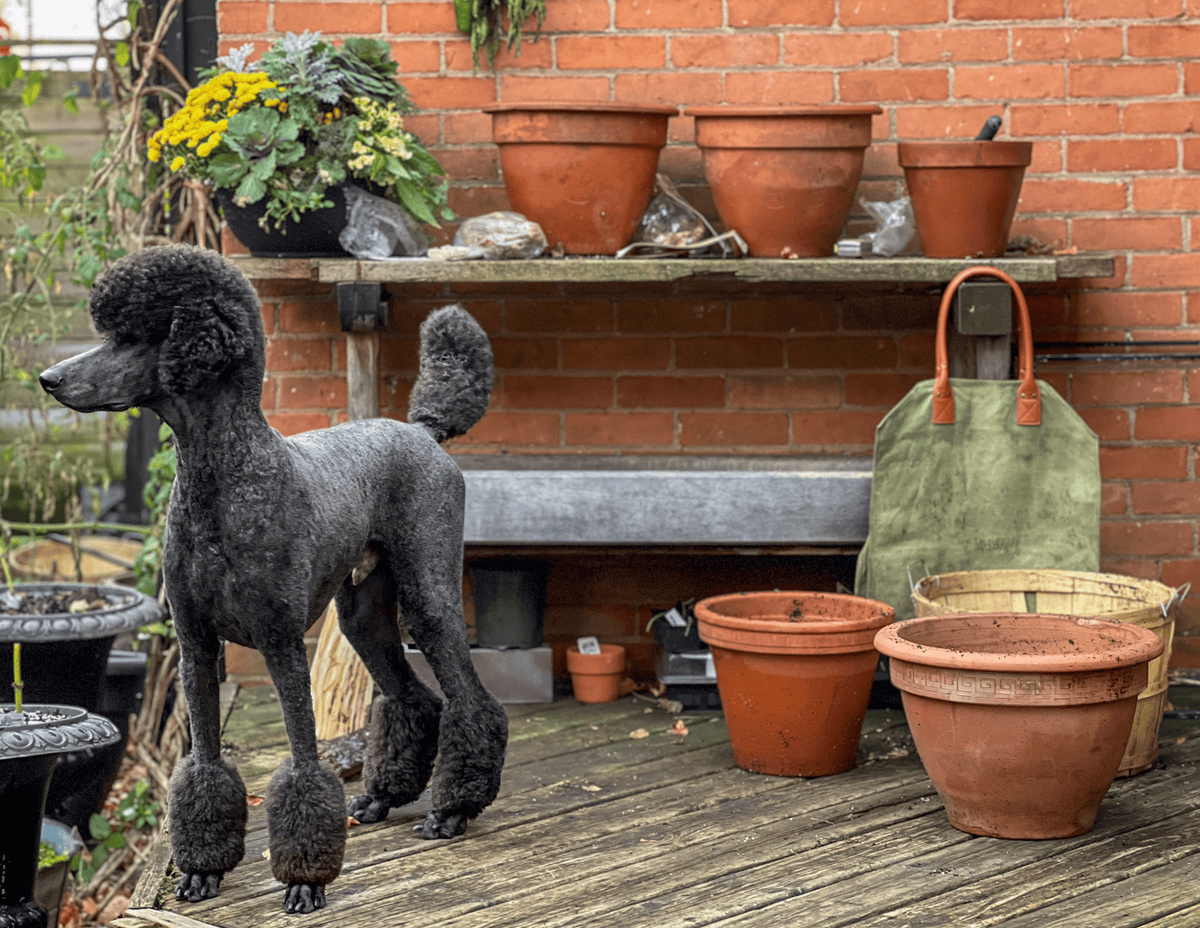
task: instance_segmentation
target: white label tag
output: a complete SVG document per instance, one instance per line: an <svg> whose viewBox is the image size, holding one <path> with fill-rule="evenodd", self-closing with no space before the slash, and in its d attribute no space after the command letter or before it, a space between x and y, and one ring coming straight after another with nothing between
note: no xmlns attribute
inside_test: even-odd
<svg viewBox="0 0 1200 928"><path fill-rule="evenodd" d="M668 625L675 627L682 628L686 627L687 623L677 608L673 607L665 612L663 616Z"/></svg>
<svg viewBox="0 0 1200 928"><path fill-rule="evenodd" d="M578 651L582 654L587 654L598 655L602 653L600 644L595 636L586 636L578 638L576 643Z"/></svg>

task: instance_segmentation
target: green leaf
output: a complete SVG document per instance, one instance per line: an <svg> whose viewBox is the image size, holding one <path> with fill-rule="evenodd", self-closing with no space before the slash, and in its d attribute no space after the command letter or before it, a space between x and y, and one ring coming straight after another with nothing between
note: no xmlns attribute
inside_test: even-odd
<svg viewBox="0 0 1200 928"><path fill-rule="evenodd" d="M93 813L89 819L89 829L91 836L95 839L102 840L110 835L112 831L110 823L101 815L97 813Z"/></svg>
<svg viewBox="0 0 1200 928"><path fill-rule="evenodd" d="M253 177L265 183L270 180L276 169L276 155L275 151L271 151L267 156L261 159L251 167L251 173Z"/></svg>
<svg viewBox="0 0 1200 928"><path fill-rule="evenodd" d="M426 198L421 188L409 181L401 179L396 181L394 188L403 206L416 218L421 221L434 226L438 225L436 218L429 206Z"/></svg>
<svg viewBox="0 0 1200 928"><path fill-rule="evenodd" d="M238 186L234 195L234 199L237 204L242 206L259 201L266 195L267 187L263 181L251 175L247 175Z"/></svg>
<svg viewBox="0 0 1200 928"><path fill-rule="evenodd" d="M248 166L244 160L232 152L224 152L211 156L208 160L208 172L216 187L234 187L240 182L248 170Z"/></svg>
<svg viewBox="0 0 1200 928"><path fill-rule="evenodd" d="M43 76L41 72L36 72L26 77L26 85L22 93L22 101L27 106L32 106L40 94Z"/></svg>
<svg viewBox="0 0 1200 928"><path fill-rule="evenodd" d="M21 75L22 71L19 56L10 54L8 55L0 56L0 89L7 89L17 77Z"/></svg>
<svg viewBox="0 0 1200 928"><path fill-rule="evenodd" d="M128 43L124 42L118 42L114 51L114 59L117 65L124 67L128 65L130 60L130 53Z"/></svg>

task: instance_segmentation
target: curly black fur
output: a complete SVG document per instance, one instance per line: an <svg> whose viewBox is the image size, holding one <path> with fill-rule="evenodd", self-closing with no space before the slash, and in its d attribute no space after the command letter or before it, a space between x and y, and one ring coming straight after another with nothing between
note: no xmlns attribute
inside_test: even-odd
<svg viewBox="0 0 1200 928"><path fill-rule="evenodd" d="M367 758L367 793L349 804L374 821L422 793L440 750L434 809L422 830L431 839L455 834L497 796L507 737L506 716L475 675L467 645L461 603L464 480L438 441L467 431L486 410L492 383L492 357L486 334L460 306L437 310L422 325L420 374L412 395L411 425L380 418L284 438L268 426L260 408L264 355L261 309L248 280L216 253L183 245L144 251L118 262L96 282L89 305L105 344L43 372L41 385L65 405L84 412L144 406L157 412L174 430L179 466L169 511L163 574L181 647L181 676L192 717L193 751L174 776L169 800L172 846L182 876L176 895L191 900L215 896L222 876L240 860L244 849L245 791L235 770L220 758L217 659L221 638L260 649L280 695L293 755L271 781L267 802L273 872L288 885L284 903L288 912L307 912L324 905L324 886L340 873L345 840L345 808L340 784L318 761L303 635L336 593L340 626L383 692ZM398 604L447 697L445 712L406 664L396 616Z"/></svg>

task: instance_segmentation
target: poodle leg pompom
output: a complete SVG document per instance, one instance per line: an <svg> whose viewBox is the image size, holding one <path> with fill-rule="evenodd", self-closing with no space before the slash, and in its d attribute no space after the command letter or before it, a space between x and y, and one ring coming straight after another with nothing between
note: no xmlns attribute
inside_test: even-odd
<svg viewBox="0 0 1200 928"><path fill-rule="evenodd" d="M195 901L217 896L221 878L243 858L245 847L245 830L248 814L245 787L236 769L223 760L200 764L193 755L187 755L179 764L171 779L168 819L175 865L182 875L175 892L177 900Z"/></svg>
<svg viewBox="0 0 1200 928"><path fill-rule="evenodd" d="M276 879L287 885L283 906L288 913L309 913L325 905L324 886L335 879L340 873L346 841L346 823L342 783L330 769L319 765L297 770L290 756L280 766L271 779L266 799L271 869Z"/></svg>
<svg viewBox="0 0 1200 928"><path fill-rule="evenodd" d="M452 702L443 712L438 773L433 786L433 810L429 812L423 824L414 829L427 839L450 838L463 832L466 822L480 814L496 797L499 790L507 740L507 717L501 705L484 690L481 698L475 701Z"/></svg>
<svg viewBox="0 0 1200 928"><path fill-rule="evenodd" d="M371 707L368 740L363 776L366 793L352 799L348 806L348 813L363 824L380 821L386 817L391 808L407 805L418 798L431 777L437 751L441 702L423 686L409 685L405 701L385 696L377 697Z"/></svg>

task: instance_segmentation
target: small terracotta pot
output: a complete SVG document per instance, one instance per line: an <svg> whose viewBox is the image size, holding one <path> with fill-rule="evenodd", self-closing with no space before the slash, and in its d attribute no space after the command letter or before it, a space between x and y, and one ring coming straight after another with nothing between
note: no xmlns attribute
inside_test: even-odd
<svg viewBox="0 0 1200 928"><path fill-rule="evenodd" d="M702 149L706 176L720 217L726 228L739 231L754 257L817 257L833 255L833 248L845 225L861 175L865 151L872 141L872 116L883 111L877 106L707 106L687 108L683 114L694 116L696 145Z"/></svg>
<svg viewBox="0 0 1200 928"><path fill-rule="evenodd" d="M625 648L619 645L601 644L601 654L582 654L574 645L567 648L567 662L575 698L581 703L602 703L618 699L620 683L624 674L626 659Z"/></svg>
<svg viewBox="0 0 1200 928"><path fill-rule="evenodd" d="M929 257L996 257L1004 255L1026 168L1032 159L1032 143L1017 141L931 141L898 143L898 160L903 169L925 255Z"/></svg>
<svg viewBox="0 0 1200 928"><path fill-rule="evenodd" d="M894 610L886 604L854 596L830 593L777 591L733 594L704 599L694 607L702 639L710 646L736 765L744 769L771 775L814 777L840 773L853 767L878 659L873 642L876 630L894 620Z"/></svg>
<svg viewBox="0 0 1200 928"><path fill-rule="evenodd" d="M492 115L493 140L498 146L506 191L513 208L541 226L550 244L561 243L566 254L612 255L630 241L651 198L660 152L666 142L668 119L679 111L673 106L602 103L549 103L495 104L483 108Z"/></svg>
<svg viewBox="0 0 1200 928"><path fill-rule="evenodd" d="M1146 685L1148 662L1162 653L1163 643L1153 631L1131 624L1059 615L999 612L950 614L906 620L882 629L875 638L878 649L889 657L892 682L900 689L910 730L927 772L944 803L952 826L967 833L1003 838L1034 839L1061 838L1085 833L1092 829L1101 802L1115 777L1131 728L1139 694Z"/></svg>

